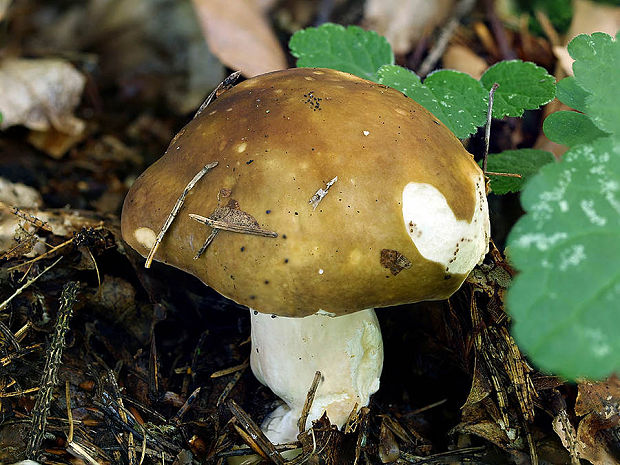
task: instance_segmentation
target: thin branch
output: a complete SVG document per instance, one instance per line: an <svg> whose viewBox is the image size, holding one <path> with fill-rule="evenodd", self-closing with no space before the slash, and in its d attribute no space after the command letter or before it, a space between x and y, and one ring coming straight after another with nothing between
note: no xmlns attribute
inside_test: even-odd
<svg viewBox="0 0 620 465"><path fill-rule="evenodd" d="M513 173L495 172L489 171L485 171L485 175L490 176L500 176L507 177L522 178L522 174Z"/></svg>
<svg viewBox="0 0 620 465"><path fill-rule="evenodd" d="M154 256L165 234L176 217L183 204L185 199L189 192L200 179L210 170L218 165L217 161L206 164L197 174L196 174L188 184L177 200L169 215L161 229L146 259L145 268L150 268Z"/></svg>
<svg viewBox="0 0 620 465"><path fill-rule="evenodd" d="M10 302L10 301L23 292L23 290L30 286L44 274L56 265L63 257L59 257L57 260L43 270L43 271L33 278L29 279L26 283L16 290L10 297L0 304L0 311L4 310Z"/></svg>
<svg viewBox="0 0 620 465"><path fill-rule="evenodd" d="M213 241L217 235L219 233L220 229L214 228L211 232L207 238L204 243L193 258L195 260L199 259L208 247Z"/></svg>
<svg viewBox="0 0 620 465"><path fill-rule="evenodd" d="M471 11L475 4L475 0L460 0L454 9L454 13L442 30L435 44L429 52L427 56L420 66L417 72L418 76L425 76L431 71L432 71L436 64L441 58L462 18Z"/></svg>
<svg viewBox="0 0 620 465"><path fill-rule="evenodd" d="M201 114L208 105L215 99L224 92L234 86L236 82L240 76L240 71L236 71L223 80L210 94L207 98L201 105L194 116L194 118Z"/></svg>
<svg viewBox="0 0 620 465"><path fill-rule="evenodd" d="M304 432L306 428L305 427L310 410L312 406L319 383L322 379L321 371L316 371L311 385L306 398L302 412L297 425L300 433Z"/></svg>
<svg viewBox="0 0 620 465"><path fill-rule="evenodd" d="M231 399L227 403L228 407L243 428L251 437L254 441L255 445L259 447L261 452L263 452L267 458L271 460L278 465L285 465L285 461L281 454L276 449L262 431L251 418L235 401Z"/></svg>
<svg viewBox="0 0 620 465"><path fill-rule="evenodd" d="M485 128L485 146L483 162L483 171L486 175L487 167L487 162L489 150L490 138L491 125L493 104L494 94L498 87L499 87L499 83L494 83L491 88L489 92L489 96L487 116L487 120Z"/></svg>

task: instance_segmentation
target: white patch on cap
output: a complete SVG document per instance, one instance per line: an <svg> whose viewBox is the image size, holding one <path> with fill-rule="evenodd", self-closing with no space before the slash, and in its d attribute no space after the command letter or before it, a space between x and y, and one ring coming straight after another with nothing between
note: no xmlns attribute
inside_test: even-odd
<svg viewBox="0 0 620 465"><path fill-rule="evenodd" d="M484 179L480 173L474 180L476 191L476 202L472 221L457 220L443 194L436 188L429 184L411 182L405 186L402 196L402 208L404 221L406 229L419 252L426 259L441 263L446 269L446 273L468 274L477 263L481 262L488 251L488 242L490 230L489 218Z"/></svg>
<svg viewBox="0 0 620 465"><path fill-rule="evenodd" d="M148 249L152 248L156 240L156 236L155 232L151 229L146 227L139 227L134 232L134 238L143 246Z"/></svg>

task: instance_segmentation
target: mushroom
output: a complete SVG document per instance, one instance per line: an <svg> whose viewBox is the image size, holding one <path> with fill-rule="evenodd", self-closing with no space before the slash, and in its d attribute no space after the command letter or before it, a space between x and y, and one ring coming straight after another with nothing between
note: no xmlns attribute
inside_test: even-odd
<svg viewBox="0 0 620 465"><path fill-rule="evenodd" d="M223 93L175 136L165 154L136 180L125 200L122 216L122 237L145 257L173 206L190 179L208 162L219 162L194 187L162 241L155 258L192 274L221 294L250 309L252 328L251 367L257 378L286 402L262 423L268 437L275 443L294 441L306 395L317 369L322 375L305 428L325 412L333 423L342 427L352 411L365 405L378 388L383 359L381 335L374 308L450 297L461 285L468 274L488 251L489 221L483 173L455 136L427 110L398 91L342 72L326 69L301 68L274 72L252 78ZM195 222L195 218L220 227L202 257L193 259L213 229ZM275 234L256 235L257 230Z"/></svg>

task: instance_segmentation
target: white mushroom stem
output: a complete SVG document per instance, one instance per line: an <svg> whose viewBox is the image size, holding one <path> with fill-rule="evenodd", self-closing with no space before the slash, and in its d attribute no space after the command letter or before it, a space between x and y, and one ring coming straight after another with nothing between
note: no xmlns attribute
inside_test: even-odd
<svg viewBox="0 0 620 465"><path fill-rule="evenodd" d="M356 405L358 409L368 404L370 395L378 390L383 361L383 346L380 328L374 309L369 309L333 318L321 313L301 318L276 317L251 310L251 331L252 341L251 366L255 376L286 403L267 416L262 426L264 432L271 441L277 444L295 441L299 432L297 424L316 371L320 371L322 375L305 427L308 427L326 411L331 423L341 428Z"/></svg>

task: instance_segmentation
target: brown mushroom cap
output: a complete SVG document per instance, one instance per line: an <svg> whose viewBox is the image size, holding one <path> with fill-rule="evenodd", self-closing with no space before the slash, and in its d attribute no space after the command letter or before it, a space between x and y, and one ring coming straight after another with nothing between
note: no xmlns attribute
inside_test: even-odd
<svg viewBox="0 0 620 465"><path fill-rule="evenodd" d="M298 68L265 74L246 81L225 92L179 132L164 155L136 180L125 201L122 216L123 239L145 256L184 187L207 162L220 162L196 184L163 240L154 258L193 274L227 298L265 313L300 317L321 311L343 314L367 308L446 298L459 288L467 273L450 273L444 264L424 258L416 247L403 217L403 189L410 182L430 184L442 194L457 220L473 221L479 189L474 185L482 172L455 136L428 111L396 90L341 72L325 69ZM212 229L189 218L189 213L210 217L218 207L231 208L252 216L261 228L279 233L275 238L221 231L200 259L192 259ZM338 179L315 209L308 200L337 175Z"/></svg>

